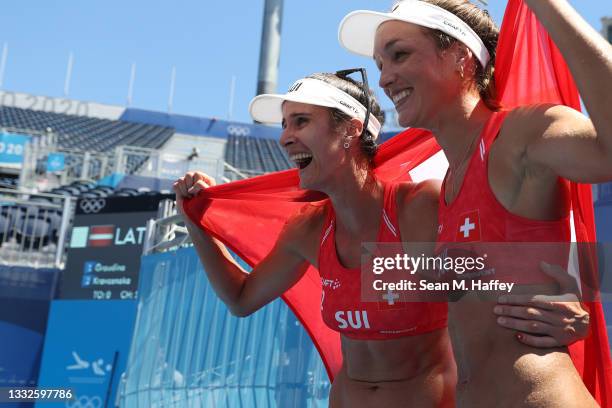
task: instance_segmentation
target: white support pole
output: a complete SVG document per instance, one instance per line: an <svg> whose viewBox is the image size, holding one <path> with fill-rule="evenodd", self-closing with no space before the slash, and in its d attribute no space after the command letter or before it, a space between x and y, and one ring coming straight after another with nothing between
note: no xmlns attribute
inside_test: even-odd
<svg viewBox="0 0 612 408"><path fill-rule="evenodd" d="M87 180L89 177L89 168L91 160L91 154L88 150L87 152L85 152L83 160L81 173L80 178L82 180Z"/></svg>
<svg viewBox="0 0 612 408"><path fill-rule="evenodd" d="M63 258L68 230L70 220L72 215L71 213L72 209L72 197L64 197L63 202L62 217L58 234L58 241L56 249L55 260L55 268L63 268ZM55 281L54 283L54 289L55 287Z"/></svg>
<svg viewBox="0 0 612 408"><path fill-rule="evenodd" d="M70 52L69 54L67 68L64 86L64 97L67 98L69 93L71 79L74 59L73 58L73 52Z"/></svg>
<svg viewBox="0 0 612 408"><path fill-rule="evenodd" d="M168 113L172 113L173 102L175 90L176 69L175 65L174 67L173 65L171 73L170 86L169 98L168 103Z"/></svg>
<svg viewBox="0 0 612 408"><path fill-rule="evenodd" d="M6 64L8 53L8 44L6 41L3 46L2 56L0 62L0 89L3 87L4 83L4 77Z"/></svg>
<svg viewBox="0 0 612 408"><path fill-rule="evenodd" d="M135 79L136 71L136 64L132 62L131 69L130 78L128 86L127 105L128 107L132 105L133 89Z"/></svg>
<svg viewBox="0 0 612 408"><path fill-rule="evenodd" d="M228 120L232 120L233 112L234 96L235 92L236 76L232 75L230 86L229 100L228 111Z"/></svg>

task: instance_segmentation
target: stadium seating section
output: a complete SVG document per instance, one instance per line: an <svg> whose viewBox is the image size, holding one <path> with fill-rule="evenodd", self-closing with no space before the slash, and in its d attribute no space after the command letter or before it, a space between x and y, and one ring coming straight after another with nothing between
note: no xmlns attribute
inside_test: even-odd
<svg viewBox="0 0 612 408"><path fill-rule="evenodd" d="M120 145L129 145L156 149L162 146L174 133L174 129L161 126L129 122L47 112L4 106L0 108L0 126L42 132L46 132L49 127L58 137L59 147L100 152L109 151Z"/></svg>
<svg viewBox="0 0 612 408"><path fill-rule="evenodd" d="M173 128L156 125L129 122L120 120L111 120L2 106L0 110L0 126L19 129L24 131L31 130L44 133L49 129L57 135L59 147L95 152L107 152L120 145L127 145L157 149L163 146L175 132ZM224 159L231 165L250 175L288 169L293 167L284 151L279 145L277 140L258 137L229 135ZM128 167L135 172L142 163L142 160L129 160Z"/></svg>
<svg viewBox="0 0 612 408"><path fill-rule="evenodd" d="M277 140L260 138L245 136L237 136L229 135L225 153L225 161L236 168L246 172L248 174L258 174L288 169L293 167L284 150L280 146Z"/></svg>
<svg viewBox="0 0 612 408"><path fill-rule="evenodd" d="M0 188L5 188L14 189L17 187L18 179L9 177L0 176Z"/></svg>

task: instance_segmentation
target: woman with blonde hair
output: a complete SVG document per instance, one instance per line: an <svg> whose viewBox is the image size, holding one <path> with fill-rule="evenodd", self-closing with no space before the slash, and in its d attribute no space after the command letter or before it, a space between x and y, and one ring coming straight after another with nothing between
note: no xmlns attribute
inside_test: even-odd
<svg viewBox="0 0 612 408"><path fill-rule="evenodd" d="M566 106L546 103L522 106L509 110L500 109L496 93L493 69L499 31L488 14L466 0L406 0L396 4L391 12L357 11L346 16L340 26L339 41L352 52L373 57L381 73L379 85L394 103L401 126L428 129L433 133L449 161L449 169L442 186L439 203L438 242L566 242L570 240L570 189L566 179L581 182L600 182L612 180L612 118L609 114L612 97L612 54L609 44L587 25L565 0L529 0L525 1L547 29L568 63L591 119ZM490 304L477 304L469 295L449 306L449 321L459 376L457 399L459 406L595 406L595 401L584 386L565 347L545 350L531 347L559 346L558 338L566 332L565 322L581 317L579 304L555 305L550 310L564 310L565 318L534 308L534 304L547 309L547 305L535 303L502 304L494 309L500 318L490 312ZM610 378L603 378L604 392ZM501 299L508 303L518 298ZM526 331L515 337L516 330Z"/></svg>

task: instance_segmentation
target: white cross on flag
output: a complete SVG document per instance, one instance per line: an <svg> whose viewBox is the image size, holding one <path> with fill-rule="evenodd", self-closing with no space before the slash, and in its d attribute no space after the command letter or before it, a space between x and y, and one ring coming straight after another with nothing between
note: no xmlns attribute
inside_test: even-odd
<svg viewBox="0 0 612 408"><path fill-rule="evenodd" d="M459 224L457 227L456 243L457 242L480 241L481 232L480 229L480 223L479 214L478 210L474 210L463 214L459 218Z"/></svg>

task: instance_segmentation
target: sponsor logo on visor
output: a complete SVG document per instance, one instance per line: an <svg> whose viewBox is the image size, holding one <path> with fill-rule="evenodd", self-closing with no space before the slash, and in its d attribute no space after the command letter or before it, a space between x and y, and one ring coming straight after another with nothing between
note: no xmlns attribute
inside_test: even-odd
<svg viewBox="0 0 612 408"><path fill-rule="evenodd" d="M443 23L444 25L448 26L458 32L463 36L465 37L468 34L458 26L446 20L444 20Z"/></svg>
<svg viewBox="0 0 612 408"><path fill-rule="evenodd" d="M353 111L356 115L357 114L359 113L358 109L344 101L340 100L337 102L342 105Z"/></svg>
<svg viewBox="0 0 612 408"><path fill-rule="evenodd" d="M293 85L289 89L287 93L296 92L302 86L302 82L298 82Z"/></svg>

